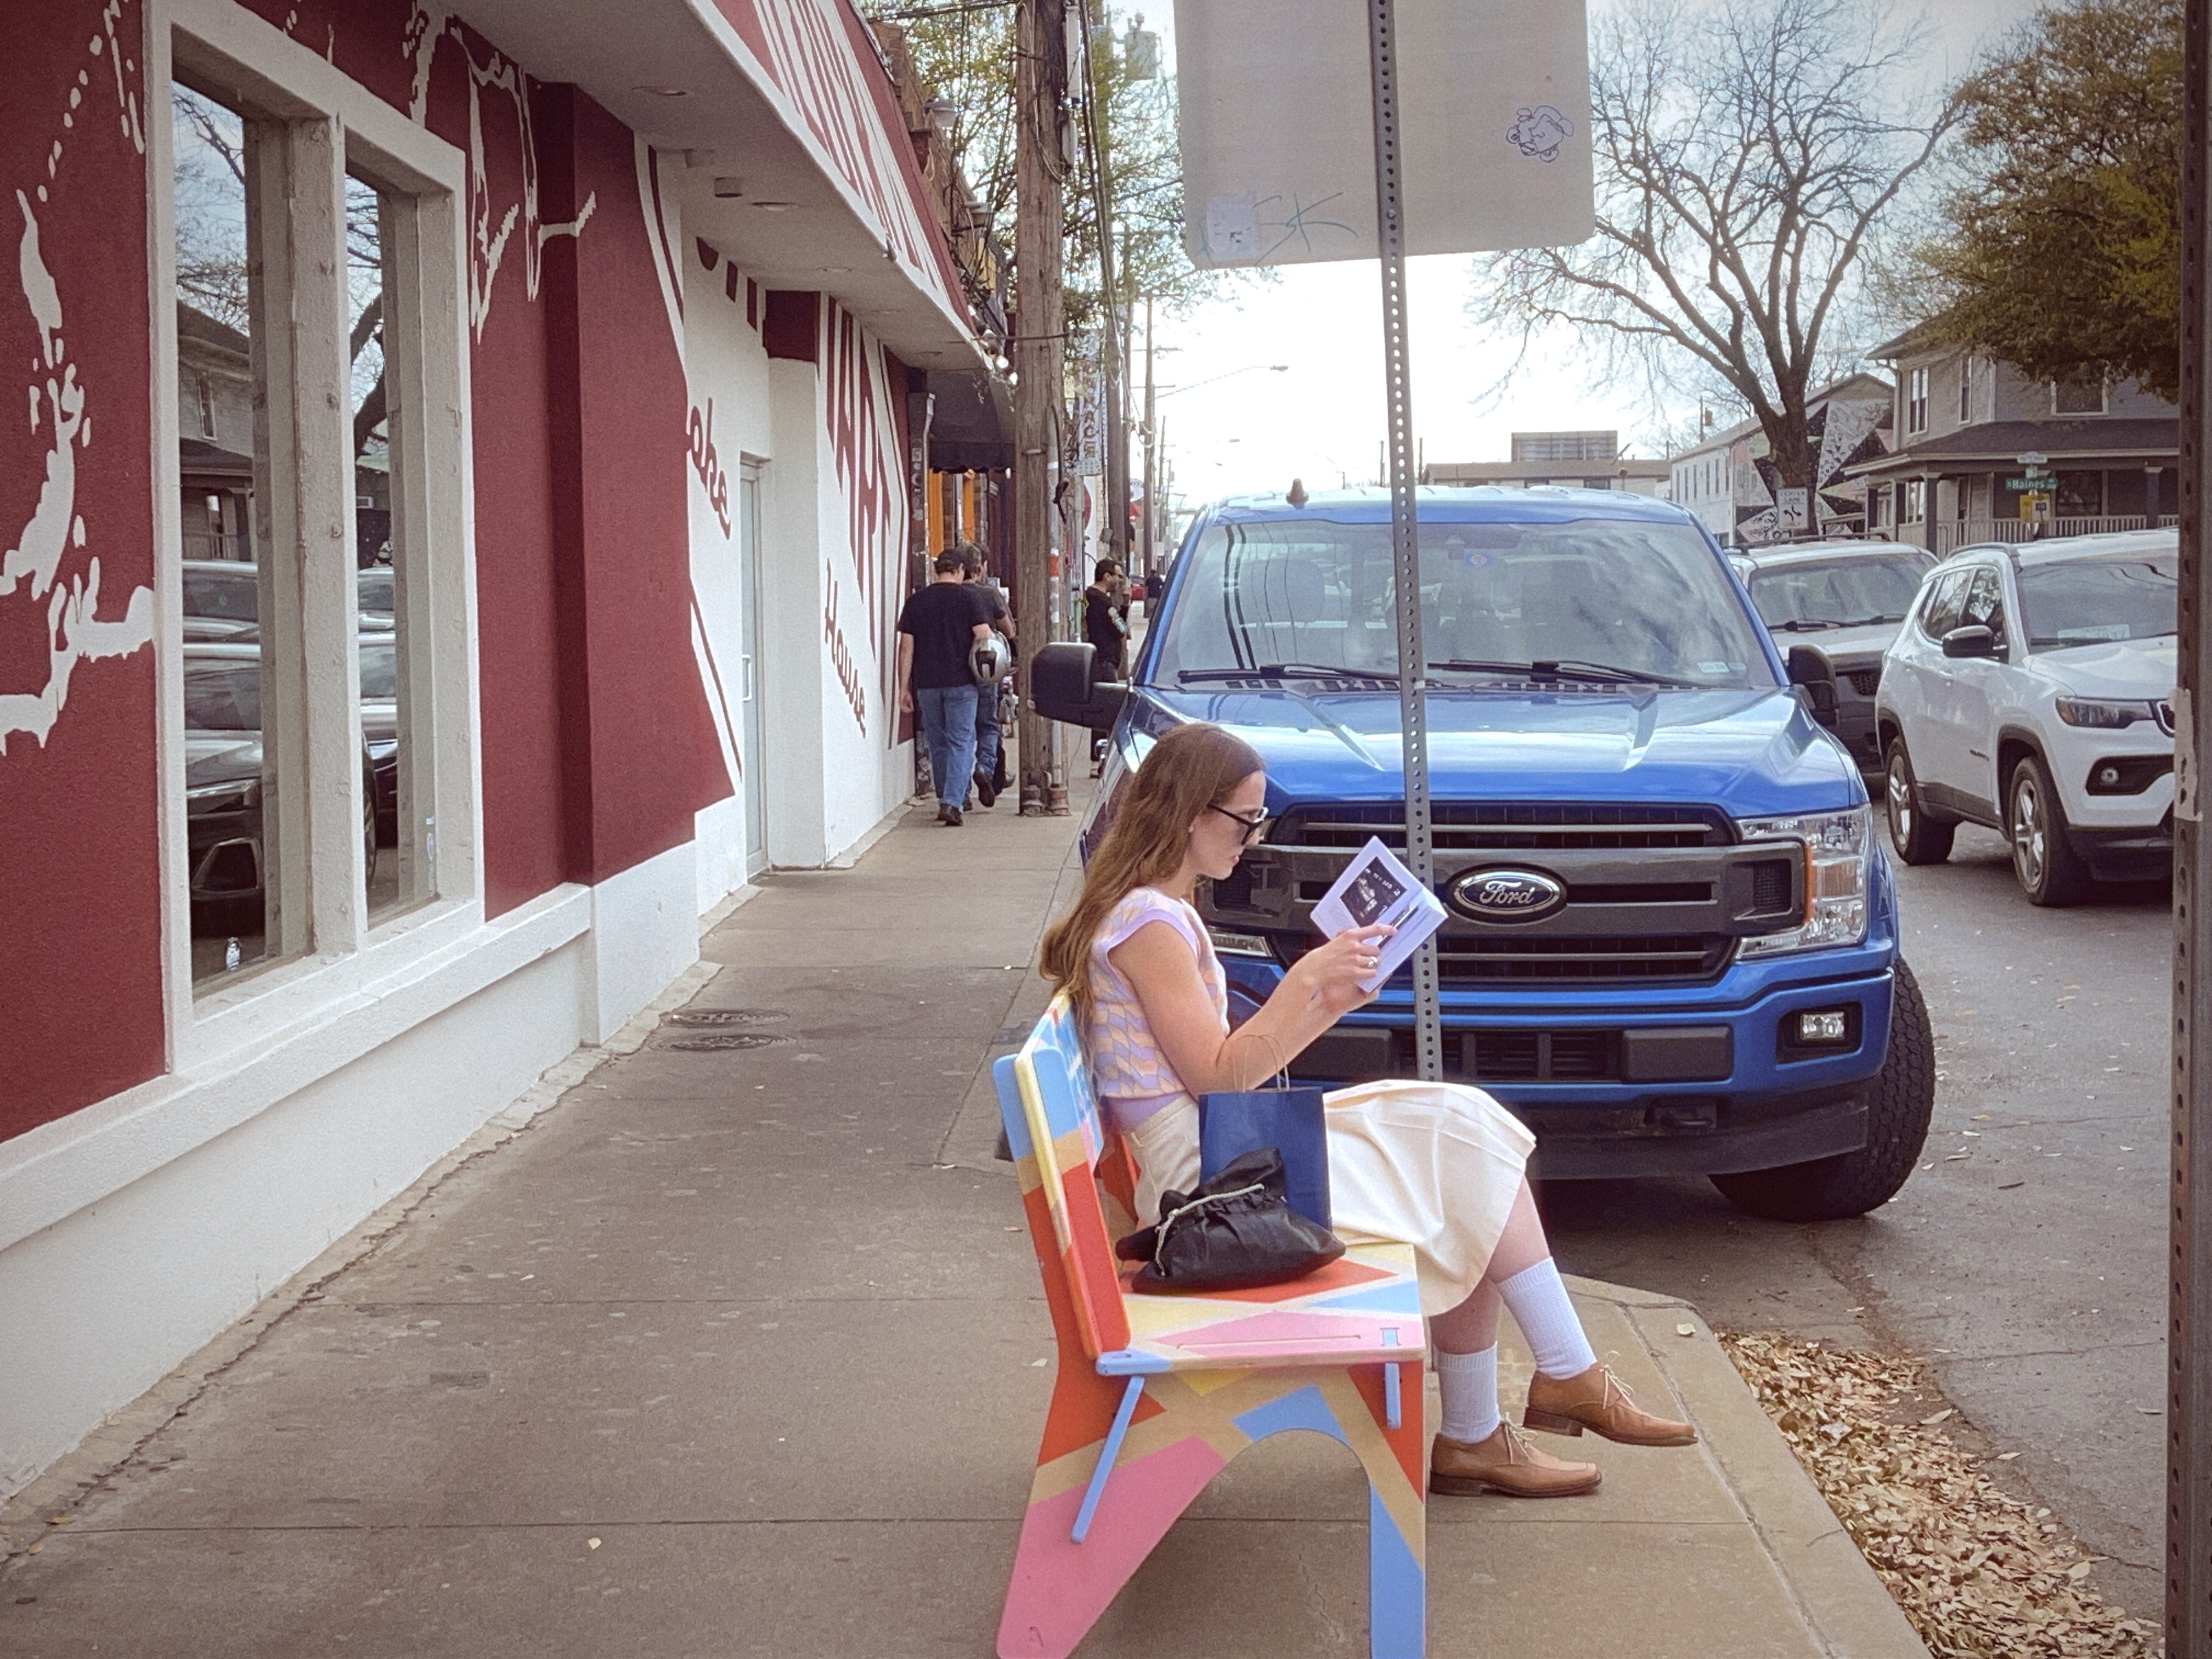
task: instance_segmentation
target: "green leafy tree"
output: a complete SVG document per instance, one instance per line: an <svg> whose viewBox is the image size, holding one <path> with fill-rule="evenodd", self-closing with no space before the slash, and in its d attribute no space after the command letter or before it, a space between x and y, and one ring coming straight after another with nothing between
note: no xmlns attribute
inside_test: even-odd
<svg viewBox="0 0 2212 1659"><path fill-rule="evenodd" d="M1960 87L1965 182L1948 198L1946 230L1920 246L1915 264L1927 280L1939 333L1956 344L2012 363L2030 375L2065 382L2133 378L2161 398L2179 397L2183 7L2180 0L2089 0L2043 11L2013 33L2000 53Z"/></svg>
<svg viewBox="0 0 2212 1659"><path fill-rule="evenodd" d="M1134 299L1149 293L1170 315L1220 291L1224 276L1193 267L1183 250L1182 183L1173 81L1141 78L1127 49L1125 19L1109 16L1102 6L1091 9L1093 72L1100 91L1097 126L1115 222L1116 311L1124 320ZM958 111L950 142L976 198L1009 249L1014 210L1014 11L1012 6L936 11L884 3L866 7L870 15L895 21L904 32L922 82ZM1066 193L1065 306L1070 334L1093 332L1103 327L1108 312L1097 256L1097 200L1083 100L1089 89L1079 83L1070 88L1074 162L1060 161ZM1058 142L1048 135L1048 155L1059 157Z"/></svg>

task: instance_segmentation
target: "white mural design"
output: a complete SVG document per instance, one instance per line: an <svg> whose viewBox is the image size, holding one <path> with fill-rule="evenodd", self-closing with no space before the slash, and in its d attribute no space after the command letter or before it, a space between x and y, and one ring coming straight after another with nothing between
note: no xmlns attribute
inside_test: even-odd
<svg viewBox="0 0 2212 1659"><path fill-rule="evenodd" d="M154 596L149 586L131 589L118 615L100 615L101 568L97 554L88 553L85 569L64 578L62 566L72 550L85 553L91 538L76 503L79 449L90 450L93 428L87 392L67 349L62 295L41 252L36 202L46 204L58 183L65 139L58 136L45 157L45 180L13 194L23 223L16 258L19 289L37 327L40 349L30 367L27 399L31 430L50 434L41 486L33 512L0 556L0 600L14 597L44 607L46 642L46 684L37 691L0 691L0 757L7 753L9 738L27 734L44 746L66 707L72 675L79 664L126 656L151 645ZM145 149L136 64L119 46L117 25L125 9L123 0L109 0L101 15L102 33L88 40L87 56L112 62L121 129L142 155ZM84 67L70 88L58 124L64 135L71 131L93 76Z"/></svg>
<svg viewBox="0 0 2212 1659"><path fill-rule="evenodd" d="M492 49L479 61L459 19L444 0L415 0L402 50L415 62L409 114L418 125L427 126L431 73L439 49L449 42L465 64L469 99L468 144L470 157L470 312L472 333L480 343L495 283L511 236L519 226L523 230L525 295L533 301L538 293L544 244L555 235L580 235L596 210L596 192L589 193L575 219L547 223L539 216L537 152L528 95L529 78L517 64ZM483 132L483 98L486 88L504 94L513 104L518 125L522 188L520 200L508 203L495 229Z"/></svg>

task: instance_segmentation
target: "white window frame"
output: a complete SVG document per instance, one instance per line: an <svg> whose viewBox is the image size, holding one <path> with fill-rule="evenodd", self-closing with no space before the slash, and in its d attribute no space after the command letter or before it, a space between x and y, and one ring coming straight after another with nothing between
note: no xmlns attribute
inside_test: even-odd
<svg viewBox="0 0 2212 1659"><path fill-rule="evenodd" d="M1908 434L1922 433L1927 430L1929 374L1925 365L1905 371L1905 428Z"/></svg>
<svg viewBox="0 0 2212 1659"><path fill-rule="evenodd" d="M1924 480L1915 478L1902 481L1903 499L1901 505L1900 523L1919 523L1926 521L1928 515L1928 483Z"/></svg>
<svg viewBox="0 0 2212 1659"><path fill-rule="evenodd" d="M396 980L418 976L474 929L483 928L470 453L465 242L466 155L232 0L156 0L147 8L147 119L157 394L153 400L164 988L171 1073L200 1070L328 1020L334 1006L377 995ZM404 523L412 567L402 626L409 643L404 738L419 811L435 818L426 902L370 928L363 877L357 680L349 653L291 649L270 678L299 729L316 735L290 758L300 805L280 825L309 920L304 952L196 995L192 981L183 729L179 490L170 88L180 58L200 81L227 87L283 124L283 173L326 187L287 191L278 234L289 240L263 258L272 314L290 319L269 353L271 443L290 447L277 471L276 544L342 538L343 556L300 561L295 599L272 624L295 616L308 638L351 641L356 627L353 483L346 366L343 185L349 161L411 199L399 256L416 345L386 364L392 401L419 418L394 422L395 471L407 481L392 510Z"/></svg>
<svg viewBox="0 0 2212 1659"><path fill-rule="evenodd" d="M1972 422L1973 361L1971 355L1960 357L1959 370L1959 422L1961 426Z"/></svg>

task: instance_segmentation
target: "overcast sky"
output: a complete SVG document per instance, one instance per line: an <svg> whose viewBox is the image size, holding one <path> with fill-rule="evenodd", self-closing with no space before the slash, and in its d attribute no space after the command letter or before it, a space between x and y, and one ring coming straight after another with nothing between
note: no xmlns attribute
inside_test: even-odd
<svg viewBox="0 0 2212 1659"><path fill-rule="evenodd" d="M1314 487L1375 477L1382 425L1378 266L1372 261L1285 267L1271 283L1248 282L1158 331L1158 382L1191 388L1164 396L1158 405L1177 494L1193 503L1245 489L1283 489L1295 476ZM1462 317L1470 260L1437 255L1409 262L1410 323L1416 439L1430 461L1507 459L1513 431L1617 428L1624 447L1643 455L1656 453L1641 440L1655 434L1646 401L1630 388L1601 387L1571 334L1547 343L1498 395L1497 381L1513 360L1511 343L1481 338ZM1965 70L1981 41L2035 9L2033 0L1934 0L1927 7L1930 78L1948 82ZM1172 3L1116 6L1116 25L1140 9L1173 62Z"/></svg>

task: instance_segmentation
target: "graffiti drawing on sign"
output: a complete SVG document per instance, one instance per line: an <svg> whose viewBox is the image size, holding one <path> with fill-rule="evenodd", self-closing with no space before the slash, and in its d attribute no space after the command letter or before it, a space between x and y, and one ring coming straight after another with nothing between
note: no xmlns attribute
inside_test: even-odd
<svg viewBox="0 0 2212 1659"><path fill-rule="evenodd" d="M68 350L62 294L42 254L36 204L46 204L59 185L65 137L57 135L46 155L42 180L12 193L22 224L16 258L19 292L37 328L40 351L29 368L26 399L32 431L49 434L42 480L32 515L0 553L0 600L13 599L42 609L46 639L45 684L39 690L0 690L0 755L5 755L10 737L26 733L44 746L66 705L72 674L80 664L128 656L152 643L153 595L149 586L136 586L125 599L121 614L101 615L101 566L83 517L76 511L77 451L90 452L94 431L88 391ZM102 33L91 38L86 53L113 64L119 122L140 155L145 151L137 67L118 38L124 0L110 0L101 13ZM60 134L71 131L93 81L91 67L79 69L58 123ZM65 570L74 554L84 556L82 568ZM136 22L121 33L134 40L139 34Z"/></svg>

